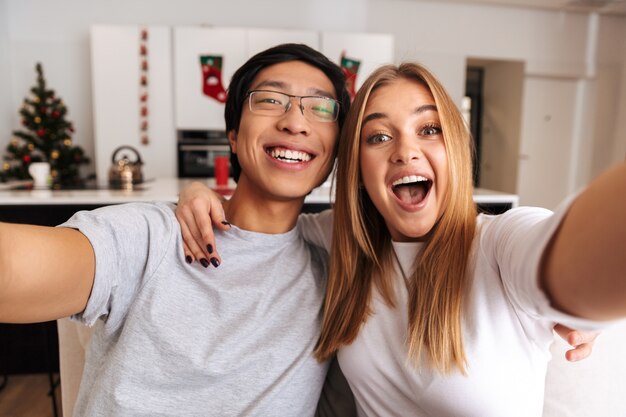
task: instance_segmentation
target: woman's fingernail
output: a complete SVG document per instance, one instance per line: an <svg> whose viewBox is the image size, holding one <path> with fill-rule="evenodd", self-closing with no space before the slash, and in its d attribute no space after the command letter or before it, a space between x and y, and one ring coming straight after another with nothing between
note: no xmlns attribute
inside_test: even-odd
<svg viewBox="0 0 626 417"><path fill-rule="evenodd" d="M185 258L186 263L191 264L193 259L192 258L191 256L187 255Z"/></svg>
<svg viewBox="0 0 626 417"><path fill-rule="evenodd" d="M205 258L201 258L200 261L201 265L205 268L207 268L209 266L209 262Z"/></svg>
<svg viewBox="0 0 626 417"><path fill-rule="evenodd" d="M207 250L209 254L212 254L213 252L213 246L211 244L207 244Z"/></svg>
<svg viewBox="0 0 626 417"><path fill-rule="evenodd" d="M227 226L231 226L231 225L228 221L225 220L220 223Z"/></svg>
<svg viewBox="0 0 626 417"><path fill-rule="evenodd" d="M213 257L212 259L211 257L211 261L210 259L212 265L217 268L220 264L219 260L217 258Z"/></svg>

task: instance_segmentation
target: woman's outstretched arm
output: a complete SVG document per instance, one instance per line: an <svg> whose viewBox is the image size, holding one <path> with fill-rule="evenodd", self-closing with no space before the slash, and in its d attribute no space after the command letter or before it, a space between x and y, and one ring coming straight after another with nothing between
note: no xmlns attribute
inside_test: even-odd
<svg viewBox="0 0 626 417"><path fill-rule="evenodd" d="M95 271L95 261L94 252L87 238L77 230L66 228L59 228L14 224L0 223L0 322L24 323L46 321L63 317L83 311L87 302L93 283Z"/></svg>
<svg viewBox="0 0 626 417"><path fill-rule="evenodd" d="M573 315L596 320L610 320L626 317L626 163L622 163L595 179L573 202L561 225L544 254L542 266L541 283L554 307Z"/></svg>

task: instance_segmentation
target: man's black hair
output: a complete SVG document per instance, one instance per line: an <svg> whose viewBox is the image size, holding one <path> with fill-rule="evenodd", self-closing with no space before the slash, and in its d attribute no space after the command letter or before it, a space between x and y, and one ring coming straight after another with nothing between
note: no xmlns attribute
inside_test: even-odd
<svg viewBox="0 0 626 417"><path fill-rule="evenodd" d="M308 64L322 71L330 80L335 90L339 104L338 126L340 130L350 106L350 98L345 85L345 77L340 67L316 50L306 45L289 43L276 46L263 51L253 56L234 73L229 85L227 99L225 105L225 114L226 132L234 131L238 133L243 107L247 101L247 96L252 82L258 73L265 68L278 63L293 61L300 61ZM233 178L238 181L241 171L237 155L231 152L230 161Z"/></svg>

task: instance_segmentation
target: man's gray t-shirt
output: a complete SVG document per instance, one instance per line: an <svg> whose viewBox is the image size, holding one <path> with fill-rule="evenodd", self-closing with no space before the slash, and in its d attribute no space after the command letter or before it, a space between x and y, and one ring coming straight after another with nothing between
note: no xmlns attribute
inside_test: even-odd
<svg viewBox="0 0 626 417"><path fill-rule="evenodd" d="M223 262L218 268L204 268L198 264L188 265L184 259L180 229L170 204L132 203L78 213L61 226L78 229L89 239L95 251L96 269L94 285L85 311L74 318L96 327L86 358L85 368L75 412L76 416L303 416L314 414L328 364L319 364L311 354L318 337L326 273L326 255L303 241L296 228L284 234L266 234L243 231L233 226L228 232L215 232Z"/></svg>

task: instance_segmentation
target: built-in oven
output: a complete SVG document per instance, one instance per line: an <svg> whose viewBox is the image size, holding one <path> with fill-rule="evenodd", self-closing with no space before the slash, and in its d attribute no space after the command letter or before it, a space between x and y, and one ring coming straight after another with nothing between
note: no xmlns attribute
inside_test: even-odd
<svg viewBox="0 0 626 417"><path fill-rule="evenodd" d="M217 157L230 157L230 151L228 140L224 131L216 130L178 130L178 176L181 178L202 178L215 176L215 162Z"/></svg>

